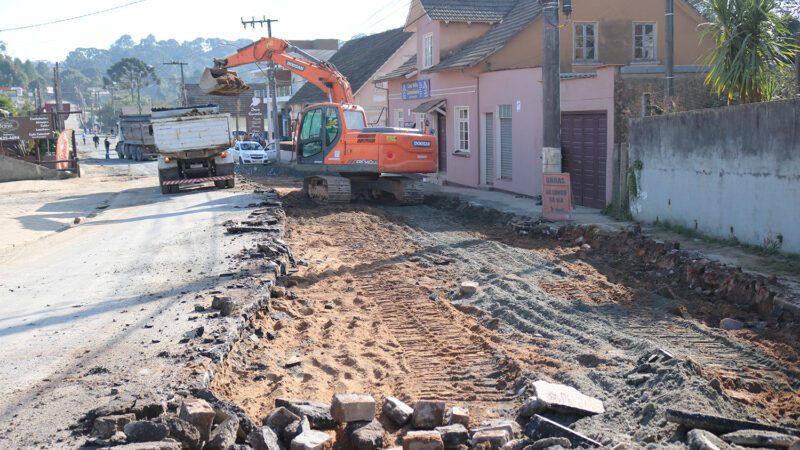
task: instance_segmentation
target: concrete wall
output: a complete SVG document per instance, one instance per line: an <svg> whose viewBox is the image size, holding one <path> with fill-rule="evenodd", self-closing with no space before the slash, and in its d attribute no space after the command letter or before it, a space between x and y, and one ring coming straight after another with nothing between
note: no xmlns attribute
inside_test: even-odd
<svg viewBox="0 0 800 450"><path fill-rule="evenodd" d="M734 238L750 244L759 245L782 240L782 250L800 253L800 131L796 126L800 116L800 100L784 101L705 110L658 117L650 117L633 121L630 133L630 161L642 161L643 167L639 182L639 199L632 199L631 208L635 218L646 221L669 221L718 238Z"/></svg>
<svg viewBox="0 0 800 450"><path fill-rule="evenodd" d="M5 182L29 180L63 179L72 177L72 175L62 172L58 172L48 168L6 156L0 155L0 183Z"/></svg>

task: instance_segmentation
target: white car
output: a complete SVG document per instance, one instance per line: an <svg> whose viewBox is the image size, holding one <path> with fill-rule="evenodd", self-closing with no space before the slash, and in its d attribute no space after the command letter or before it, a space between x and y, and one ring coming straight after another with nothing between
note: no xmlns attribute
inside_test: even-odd
<svg viewBox="0 0 800 450"><path fill-rule="evenodd" d="M277 148L278 144L274 140L274 142L268 144L265 152L266 156L265 163L271 163L277 161Z"/></svg>
<svg viewBox="0 0 800 450"><path fill-rule="evenodd" d="M268 162L267 155L267 151L258 142L250 141L240 141L235 144L231 151L236 156L236 161L240 164L264 164Z"/></svg>

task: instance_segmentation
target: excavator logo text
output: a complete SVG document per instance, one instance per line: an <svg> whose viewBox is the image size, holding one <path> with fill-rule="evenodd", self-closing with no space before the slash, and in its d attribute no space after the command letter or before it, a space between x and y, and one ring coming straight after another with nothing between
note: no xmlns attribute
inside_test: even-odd
<svg viewBox="0 0 800 450"><path fill-rule="evenodd" d="M285 63L286 65L287 66L291 68L299 71L303 71L306 69L305 66L287 60Z"/></svg>
<svg viewBox="0 0 800 450"><path fill-rule="evenodd" d="M431 141L423 140L417 140L413 141L413 147L429 148L433 145Z"/></svg>

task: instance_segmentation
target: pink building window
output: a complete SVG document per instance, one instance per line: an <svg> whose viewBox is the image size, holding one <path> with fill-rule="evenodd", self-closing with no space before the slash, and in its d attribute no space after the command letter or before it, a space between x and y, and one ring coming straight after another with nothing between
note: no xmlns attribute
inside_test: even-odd
<svg viewBox="0 0 800 450"><path fill-rule="evenodd" d="M456 134L457 138L456 145L456 152L467 153L470 151L470 146L469 111L469 107L458 107L455 109L456 117Z"/></svg>

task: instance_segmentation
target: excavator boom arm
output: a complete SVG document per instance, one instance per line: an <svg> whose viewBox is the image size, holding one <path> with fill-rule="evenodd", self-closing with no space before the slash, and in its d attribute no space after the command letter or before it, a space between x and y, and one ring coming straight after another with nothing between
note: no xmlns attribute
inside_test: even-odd
<svg viewBox="0 0 800 450"><path fill-rule="evenodd" d="M215 61L217 69L227 69L253 63L272 61L313 84L325 92L332 102L352 104L354 100L352 89L345 76L338 71L332 64L323 61L317 60L309 55L307 59L295 56L289 53L293 51L300 54L305 54L294 48L286 41L276 38L263 38L224 59Z"/></svg>

